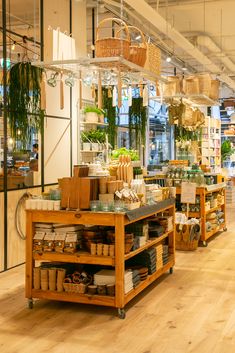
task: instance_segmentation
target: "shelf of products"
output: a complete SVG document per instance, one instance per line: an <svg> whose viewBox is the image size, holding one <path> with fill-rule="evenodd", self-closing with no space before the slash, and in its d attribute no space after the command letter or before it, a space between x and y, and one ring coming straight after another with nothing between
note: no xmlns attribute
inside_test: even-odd
<svg viewBox="0 0 235 353"><path fill-rule="evenodd" d="M118 213L109 212L71 211L60 211L27 210L26 266L26 297L31 308L33 304L33 298L57 300L115 307L118 308L119 317L125 318L124 306L132 299L168 270L172 273L175 262L174 218L175 208L173 198L150 206L145 206L136 210ZM43 278L41 273L39 288L35 288L35 270L45 270L47 261L50 270L54 271L56 266L58 271L65 266L100 266L111 267L114 271L115 295L110 295L66 292L62 287L60 291L42 288ZM69 227L73 230L82 227L76 231L81 232L80 239L84 241L82 229L86 224L98 226L102 226L102 234L104 234L104 226L113 229L112 233L107 235L113 239L112 243L114 256L91 255L88 251L78 250L73 253L55 252L55 247L51 245L50 236L52 227ZM140 245L131 252L132 240L127 240L130 236L130 231L141 236L145 243ZM49 238L45 236L43 246L36 236L35 229L42 229L47 226ZM161 227L161 232L158 237L149 238L151 232L156 233ZM134 278L139 267L138 281L134 283ZM42 263L42 267L35 267L35 261ZM74 272L73 276L83 276L83 273ZM94 269L94 277L101 272ZM146 265L136 266L141 261ZM127 278L131 279L131 283L126 282ZM103 247L102 243L97 243L97 252L99 244ZM38 250L38 246L43 247Z"/></svg>
<svg viewBox="0 0 235 353"><path fill-rule="evenodd" d="M214 171L219 171L221 166L221 126L220 121L221 120L210 117L206 117L205 124L202 129L201 153L201 157L202 165L209 166L207 167L213 166Z"/></svg>
<svg viewBox="0 0 235 353"><path fill-rule="evenodd" d="M221 230L226 230L226 200L225 191L226 183L221 183L219 184L212 185L205 187L197 187L196 192L196 206L192 205L188 206L198 207L198 212L189 212L189 217L196 218L200 219L201 227L201 233L200 240L204 245L208 244L205 242L212 236ZM176 190L176 194L179 198L181 194L181 188L177 186ZM175 202L178 204L177 208L182 207L180 200ZM182 212L185 214L187 212ZM181 212L181 209L178 210Z"/></svg>
<svg viewBox="0 0 235 353"><path fill-rule="evenodd" d="M184 103L187 103L194 106L216 106L220 105L219 102L212 99L207 96L202 94L193 95L175 94L177 95L169 96L159 96L153 97L150 99L155 100L160 102L164 101L162 102L168 103L173 101L171 100L178 100L176 101L183 100Z"/></svg>
<svg viewBox="0 0 235 353"><path fill-rule="evenodd" d="M90 70L95 71L108 72L109 70L112 74L125 73L131 77L132 84L137 83L147 83L148 81L156 83L156 81L165 82L167 81L160 76L153 72L146 70L142 67L130 62L122 57L114 57L92 58L84 57L77 60L69 60L46 62L33 62L32 65L42 67L46 69L54 71L61 72L62 69L66 73L72 73L78 77L79 79L81 74L82 76L86 76ZM106 82L106 85L110 85L110 82ZM105 85L105 81L103 84Z"/></svg>

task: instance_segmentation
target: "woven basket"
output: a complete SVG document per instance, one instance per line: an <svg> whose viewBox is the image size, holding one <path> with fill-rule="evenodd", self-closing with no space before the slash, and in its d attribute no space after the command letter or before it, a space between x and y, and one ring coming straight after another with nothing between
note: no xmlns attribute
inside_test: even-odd
<svg viewBox="0 0 235 353"><path fill-rule="evenodd" d="M182 81L180 77L176 76L170 76L168 77L167 78L168 82L167 83L163 85L163 92L164 96L174 96L181 93L182 89L181 90L182 82Z"/></svg>
<svg viewBox="0 0 235 353"><path fill-rule="evenodd" d="M209 97L214 100L218 100L219 98L219 93L220 81L218 80L211 80L211 87Z"/></svg>
<svg viewBox="0 0 235 353"><path fill-rule="evenodd" d="M186 242L182 241L177 241L176 239L175 245L177 250L192 251L196 250L198 246L198 241L196 240Z"/></svg>
<svg viewBox="0 0 235 353"><path fill-rule="evenodd" d="M63 283L63 285L65 292L74 293L82 294L86 293L88 285L86 284L81 283L77 284L71 283Z"/></svg>
<svg viewBox="0 0 235 353"><path fill-rule="evenodd" d="M130 50L129 61L131 61L133 63L142 67L144 67L147 57L147 46L144 34L143 33L140 29L134 26L128 26L129 31L137 32L141 36L142 42L142 43L137 44L132 41L130 46Z"/></svg>
<svg viewBox="0 0 235 353"><path fill-rule="evenodd" d="M145 65L145 69L150 71L158 75L162 74L161 73L161 50L153 44L151 43L146 43L147 47L147 57Z"/></svg>
<svg viewBox="0 0 235 353"><path fill-rule="evenodd" d="M130 49L130 37L129 30L125 22L117 18L108 18L103 20L98 24L98 26L96 32L96 42L95 47L96 53L96 57L117 57L121 56L128 60L129 59ZM113 22L118 23L121 29L120 30L125 32L126 36L126 39L116 37L110 37L100 38L100 31L102 27L105 23L109 22Z"/></svg>
<svg viewBox="0 0 235 353"><path fill-rule="evenodd" d="M199 79L195 76L190 76L186 78L184 78L183 83L183 92L187 95L198 95L199 93Z"/></svg>
<svg viewBox="0 0 235 353"><path fill-rule="evenodd" d="M199 93L205 95L209 97L211 90L211 78L210 74L198 74L197 76L199 80Z"/></svg>

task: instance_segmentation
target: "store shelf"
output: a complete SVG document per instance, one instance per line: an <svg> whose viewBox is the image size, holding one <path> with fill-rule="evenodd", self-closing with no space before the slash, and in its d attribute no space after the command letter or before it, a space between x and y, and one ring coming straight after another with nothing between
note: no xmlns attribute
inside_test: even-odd
<svg viewBox="0 0 235 353"><path fill-rule="evenodd" d="M205 235L205 240L209 239L210 237L214 235L218 232L223 230L226 226L226 224L224 223L222 224L211 231L210 232L206 232Z"/></svg>
<svg viewBox="0 0 235 353"><path fill-rule="evenodd" d="M87 125L102 126L108 126L108 124L106 123L95 122L91 122L81 121L81 123L80 121L81 125Z"/></svg>
<svg viewBox="0 0 235 353"><path fill-rule="evenodd" d="M115 298L110 296L103 296L84 294L80 294L64 292L48 291L38 290L32 289L32 297L34 298L51 300L55 300L69 302L81 303L88 304L101 305L115 307Z"/></svg>
<svg viewBox="0 0 235 353"><path fill-rule="evenodd" d="M158 75L139 66L127 60L122 57L115 57L93 58L83 57L76 60L50 61L52 62L33 62L32 65L58 72L61 72L62 69L65 74L73 73L76 77L80 78L80 75L86 76L89 70L95 71L109 71L113 74L118 74L119 72L129 74L131 77L131 83L144 83L150 81L155 83L156 81L163 82L167 82L167 80ZM110 85L110 82L102 82L103 85ZM96 82L92 83L98 83L98 78Z"/></svg>
<svg viewBox="0 0 235 353"><path fill-rule="evenodd" d="M154 97L151 97L151 100L159 101L163 101L162 100L167 103L171 101L172 101L172 99L178 100L182 100L189 103L193 105L200 106L218 106L221 104L217 101L215 101L208 97L208 96L200 94L196 95L189 95L177 94L179 95L170 96L166 96L162 97L158 96Z"/></svg>
<svg viewBox="0 0 235 353"><path fill-rule="evenodd" d="M142 281L138 286L125 295L124 300L125 304L126 304L131 300L138 294L146 288L153 282L158 278L172 267L173 267L175 263L174 261L174 257L172 254L169 258L169 262L160 269L151 275L148 276L146 280Z"/></svg>
<svg viewBox="0 0 235 353"><path fill-rule="evenodd" d="M102 153L102 151L95 150L93 151L88 151L82 150L79 152L84 153Z"/></svg>
<svg viewBox="0 0 235 353"><path fill-rule="evenodd" d="M135 256L145 250L157 244L163 240L164 239L168 237L173 231L173 230L170 231L157 238L153 238L155 239L153 240L148 241L145 245L125 255L125 260L127 260Z"/></svg>
<svg viewBox="0 0 235 353"><path fill-rule="evenodd" d="M188 212L188 216L191 218L199 218L200 216L200 212ZM179 211L179 212L184 214L187 215L187 211Z"/></svg>
<svg viewBox="0 0 235 353"><path fill-rule="evenodd" d="M221 206L217 206L213 208L212 208L209 210L204 213L207 214L212 213L216 211L220 208L224 206L224 204L219 205Z"/></svg>
<svg viewBox="0 0 235 353"><path fill-rule="evenodd" d="M42 253L34 253L32 258L36 261L46 261L70 263L89 264L95 265L114 266L115 262L115 258L110 256L94 256L87 252L79 252L72 254L59 253L51 252L46 252Z"/></svg>

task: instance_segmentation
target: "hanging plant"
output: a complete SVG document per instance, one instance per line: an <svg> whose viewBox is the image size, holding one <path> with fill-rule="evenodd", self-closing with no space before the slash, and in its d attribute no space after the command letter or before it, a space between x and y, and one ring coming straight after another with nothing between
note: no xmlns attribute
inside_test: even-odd
<svg viewBox="0 0 235 353"><path fill-rule="evenodd" d="M142 96L137 98L132 98L132 105L129 109L129 124L130 142L130 146L137 149L141 144L145 146L146 138L147 116L147 107L143 107L143 100ZM135 146L133 146L133 142L132 138L133 136L133 132L134 130L135 138Z"/></svg>
<svg viewBox="0 0 235 353"><path fill-rule="evenodd" d="M108 124L107 130L109 142L112 146L114 149L116 145L117 135L117 122L116 124L117 112L116 107L113 107L112 102L112 97L109 97L108 91L109 90L105 88L104 87L102 96L103 98L103 108L106 113L107 120Z"/></svg>
<svg viewBox="0 0 235 353"><path fill-rule="evenodd" d="M11 67L9 75L8 84L9 89L8 92L8 118L12 137L17 140L21 141L24 147L30 142L31 136L31 128L35 131L39 131L42 125L44 116L44 111L40 107L40 101L41 97L40 86L42 78L42 69L31 65L31 62L20 62Z"/></svg>

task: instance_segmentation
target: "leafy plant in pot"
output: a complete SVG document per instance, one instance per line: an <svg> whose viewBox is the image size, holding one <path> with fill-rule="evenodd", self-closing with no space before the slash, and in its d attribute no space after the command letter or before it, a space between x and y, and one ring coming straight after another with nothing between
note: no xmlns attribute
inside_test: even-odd
<svg viewBox="0 0 235 353"><path fill-rule="evenodd" d="M104 122L104 111L94 106L87 106L84 110L84 112L86 116L85 120L87 121L85 122L95 123L100 122Z"/></svg>
<svg viewBox="0 0 235 353"><path fill-rule="evenodd" d="M91 142L89 138L89 131L84 131L81 133L82 147L83 151L90 151L91 149Z"/></svg>
<svg viewBox="0 0 235 353"><path fill-rule="evenodd" d="M31 131L38 132L42 127L44 119L44 110L42 110L40 106L41 98L41 85L43 70L40 68L34 66L29 62L21 62L12 66L9 73L8 84L8 119L11 132L11 135L14 139L22 142L22 146L24 149L31 140Z"/></svg>

